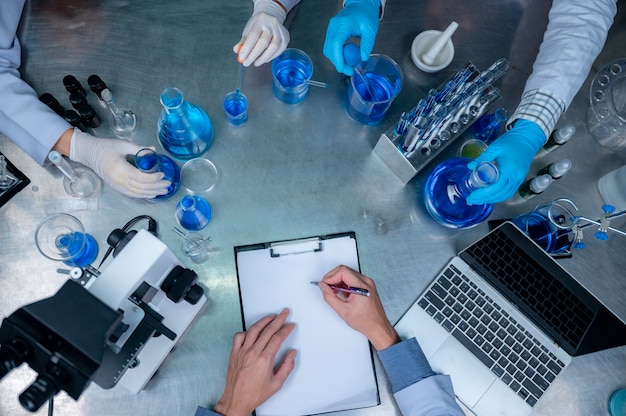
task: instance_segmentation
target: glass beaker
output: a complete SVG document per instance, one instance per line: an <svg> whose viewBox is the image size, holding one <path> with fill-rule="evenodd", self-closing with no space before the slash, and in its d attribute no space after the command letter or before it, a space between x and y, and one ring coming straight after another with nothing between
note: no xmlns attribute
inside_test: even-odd
<svg viewBox="0 0 626 416"><path fill-rule="evenodd" d="M454 228L470 228L484 221L492 212L495 204L489 204L471 205L466 202L466 198L476 189L494 183L498 177L496 166L488 162L479 163L473 171L466 167L472 159L461 157L457 157L448 160L438 165L430 174L425 185L424 197L427 210L435 220L447 227Z"/></svg>
<svg viewBox="0 0 626 416"><path fill-rule="evenodd" d="M559 198L548 203L534 207L530 212L518 215L511 220L515 225L523 231L544 250L548 253L553 254L563 253L570 249L573 239L573 229L575 216L565 204L569 204L575 211L577 209L576 205L568 199L564 198Z"/></svg>
<svg viewBox="0 0 626 416"><path fill-rule="evenodd" d="M163 172L164 176L163 179L168 180L172 183L167 187L167 193L163 195L158 195L152 199L165 199L176 193L180 186L181 178L180 170L175 162L167 156L156 153L153 149L147 148L142 148L135 154L134 159L135 166L142 171L148 173Z"/></svg>
<svg viewBox="0 0 626 416"><path fill-rule="evenodd" d="M379 123L385 115L391 104L401 89L403 81L401 68L392 59L384 55L373 54L367 61L359 63L355 73L351 78L351 82L346 95L346 109L349 115L354 119L365 124L372 125Z"/></svg>
<svg viewBox="0 0 626 416"><path fill-rule="evenodd" d="M72 215L61 213L52 215L44 219L38 226L35 233L35 239L36 245L41 254L52 260L62 261L67 265L73 267L84 267L90 264L96 259L98 252L98 246L96 241L91 235L86 233L82 222Z"/></svg>
<svg viewBox="0 0 626 416"><path fill-rule="evenodd" d="M160 99L163 109L158 120L158 137L161 144L172 156L185 160L196 157L207 151L212 144L214 133L212 124L206 112L200 107L185 100L181 91L176 88L170 87L161 92Z"/></svg>
<svg viewBox="0 0 626 416"><path fill-rule="evenodd" d="M597 73L590 86L589 101L586 116L587 127L590 133L600 145L614 151L618 151L626 148L626 59L620 59L608 64Z"/></svg>
<svg viewBox="0 0 626 416"><path fill-rule="evenodd" d="M210 205L206 199L200 196L194 195L185 195L177 204L175 213L176 219L181 226L187 230L196 231L203 229L210 222L212 215L212 210Z"/></svg>
<svg viewBox="0 0 626 416"><path fill-rule="evenodd" d="M313 65L311 60L306 53L298 49L292 48L288 48L272 61L271 67L273 78L273 92L276 98L282 102L289 104L295 104L301 102L308 96L309 90L309 81L313 73Z"/></svg>
<svg viewBox="0 0 626 416"><path fill-rule="evenodd" d="M248 118L248 105L247 98L240 90L236 90L228 93L223 100L223 106L226 118L229 123L236 126L244 123Z"/></svg>

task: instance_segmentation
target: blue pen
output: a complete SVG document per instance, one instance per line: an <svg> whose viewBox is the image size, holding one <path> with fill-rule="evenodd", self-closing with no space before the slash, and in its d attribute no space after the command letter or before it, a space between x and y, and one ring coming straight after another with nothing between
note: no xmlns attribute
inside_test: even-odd
<svg viewBox="0 0 626 416"><path fill-rule="evenodd" d="M333 285L328 285L332 288L339 291L348 293L352 293L364 296L368 296L369 298L370 294L369 291L365 289L352 287L344 287ZM314 281L309 282L314 285L319 286L320 282Z"/></svg>

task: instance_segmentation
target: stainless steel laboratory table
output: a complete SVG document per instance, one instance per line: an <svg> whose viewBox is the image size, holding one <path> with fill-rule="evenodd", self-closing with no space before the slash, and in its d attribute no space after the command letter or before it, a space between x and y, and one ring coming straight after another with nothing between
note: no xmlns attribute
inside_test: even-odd
<svg viewBox="0 0 626 416"><path fill-rule="evenodd" d="M211 259L202 265L188 264L199 274L211 303L190 333L140 395L130 394L120 386L106 391L92 384L77 403L62 393L55 400L56 415L192 415L197 405L215 404L222 391L233 333L242 329L233 246L346 231L357 233L362 272L375 278L390 320L395 323L441 267L461 248L489 230L486 222L470 230L449 230L435 223L426 212L420 192L430 169L423 170L406 187L372 151L379 137L405 111L469 60L482 70L502 56L511 59L512 68L498 83L504 97L495 104L514 111L547 24L548 2L540 0L501 1L417 0L389 0L373 52L386 54L398 62L404 73L404 87L380 125L371 127L352 121L343 109L348 79L338 74L322 53L327 21L341 8L341 0L304 0L288 18L292 46L306 51L315 63L314 79L328 83L328 89L312 88L306 101L297 105L282 104L272 96L270 65L245 70L242 89L249 99L249 121L238 128L227 124L222 112L222 98L236 85L237 65L232 50L252 10L252 1L139 1L107 0L97 2L34 0L27 5L20 33L24 52L22 75L39 93L50 92L69 107L61 81L65 74L74 74L85 86L88 75L99 74L112 90L118 103L135 111L140 124L131 141L157 147L156 124L161 108L158 95L166 86L180 87L188 100L205 108L215 126L215 142L205 155L217 165L222 179L207 196L215 213L204 233L213 237ZM0 151L31 179L31 184L0 209L0 316L6 316L23 305L53 294L67 278L55 270L63 264L45 259L34 246L34 230L45 215L46 202L67 200L58 171L38 166L6 138L0 137ZM531 171L564 157L572 158L574 169L543 194L521 204L499 203L490 219L508 218L559 196L574 199L583 215L599 218L602 201L596 186L598 178L626 162L625 155L601 149L585 130L584 116L589 82L600 66L622 56L626 37L626 2L619 0L619 12L606 44L587 81L558 125L573 123L578 130L568 145L535 161ZM626 384L626 347L577 357L535 408L534 415L603 415L610 392ZM595 241L589 231L585 236L588 248L559 262L614 312L626 320L625 238L612 234L608 242ZM175 233L174 204L185 192L161 203L128 199L104 185L97 209L74 212L100 244L100 261L108 233L138 214L149 214L159 222L160 238L183 259ZM420 72L409 59L411 40L424 29L444 29L453 19L461 25L454 36L456 55L449 69L433 75ZM23 365L0 382L0 415L26 415L16 397L33 380L34 373ZM377 361L381 406L341 413L347 415L399 415L381 364ZM112 137L107 112L96 105L105 123L94 131L97 136ZM454 155L459 145L453 142L434 162ZM626 229L625 220L611 224ZM37 414L46 414L45 405Z"/></svg>

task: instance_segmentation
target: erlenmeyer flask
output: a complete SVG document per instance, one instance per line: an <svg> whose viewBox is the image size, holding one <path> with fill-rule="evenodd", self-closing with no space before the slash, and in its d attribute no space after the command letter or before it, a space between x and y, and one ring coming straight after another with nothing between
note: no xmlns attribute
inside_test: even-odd
<svg viewBox="0 0 626 416"><path fill-rule="evenodd" d="M178 88L168 87L161 94L160 99L163 109L158 121L158 138L163 147L174 157L185 160L196 157L206 152L213 142L214 129L207 114L203 109L196 105L184 100L183 94Z"/></svg>
<svg viewBox="0 0 626 416"><path fill-rule="evenodd" d="M202 229L210 222L212 214L211 208L207 200L201 196L193 195L186 195L177 203L175 215L178 222L182 227L188 230L195 231Z"/></svg>
<svg viewBox="0 0 626 416"><path fill-rule="evenodd" d="M489 204L471 205L466 202L466 198L476 189L494 183L498 177L498 172L495 166L488 162L479 163L474 170L468 169L467 165L471 159L460 157L447 160L436 167L428 177L424 191L425 206L433 218L443 225L452 228L470 228L485 220L491 213L495 204Z"/></svg>

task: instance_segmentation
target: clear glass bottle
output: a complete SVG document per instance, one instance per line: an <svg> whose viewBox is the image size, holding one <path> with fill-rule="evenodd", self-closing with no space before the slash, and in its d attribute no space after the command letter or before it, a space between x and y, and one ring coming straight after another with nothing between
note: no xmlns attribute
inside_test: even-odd
<svg viewBox="0 0 626 416"><path fill-rule="evenodd" d="M495 109L493 114L486 114L482 116L477 120L476 120L472 126L472 134L475 139L480 140L488 144L497 138L500 131L508 119L508 113L506 109L502 107Z"/></svg>
<svg viewBox="0 0 626 416"><path fill-rule="evenodd" d="M181 180L180 170L174 160L165 155L160 154L149 148L143 148L138 151L134 157L135 166L142 171L148 173L163 172L164 176L163 179L168 180L172 183L167 187L167 193L163 195L159 195L154 198L156 200L166 199L176 193L180 186Z"/></svg>
<svg viewBox="0 0 626 416"><path fill-rule="evenodd" d="M194 195L186 195L177 203L175 215L179 225L187 230L196 231L203 229L210 222L212 214L211 207L206 199L200 196Z"/></svg>
<svg viewBox="0 0 626 416"><path fill-rule="evenodd" d="M479 163L472 171L466 166L472 159L460 157L450 159L440 164L432 171L427 180L424 191L424 197L427 210L435 220L445 226L452 228L470 228L485 220L491 213L495 204L489 204L471 205L466 202L467 197L475 190L493 183L498 179L498 171L494 165L488 162Z"/></svg>
<svg viewBox="0 0 626 416"><path fill-rule="evenodd" d="M173 156L180 159L187 160L199 156L208 150L213 141L214 130L211 122L207 114L203 109L196 105L184 100L183 94L178 88L168 87L161 94L160 99L163 109L158 121L158 138L163 147Z"/></svg>

